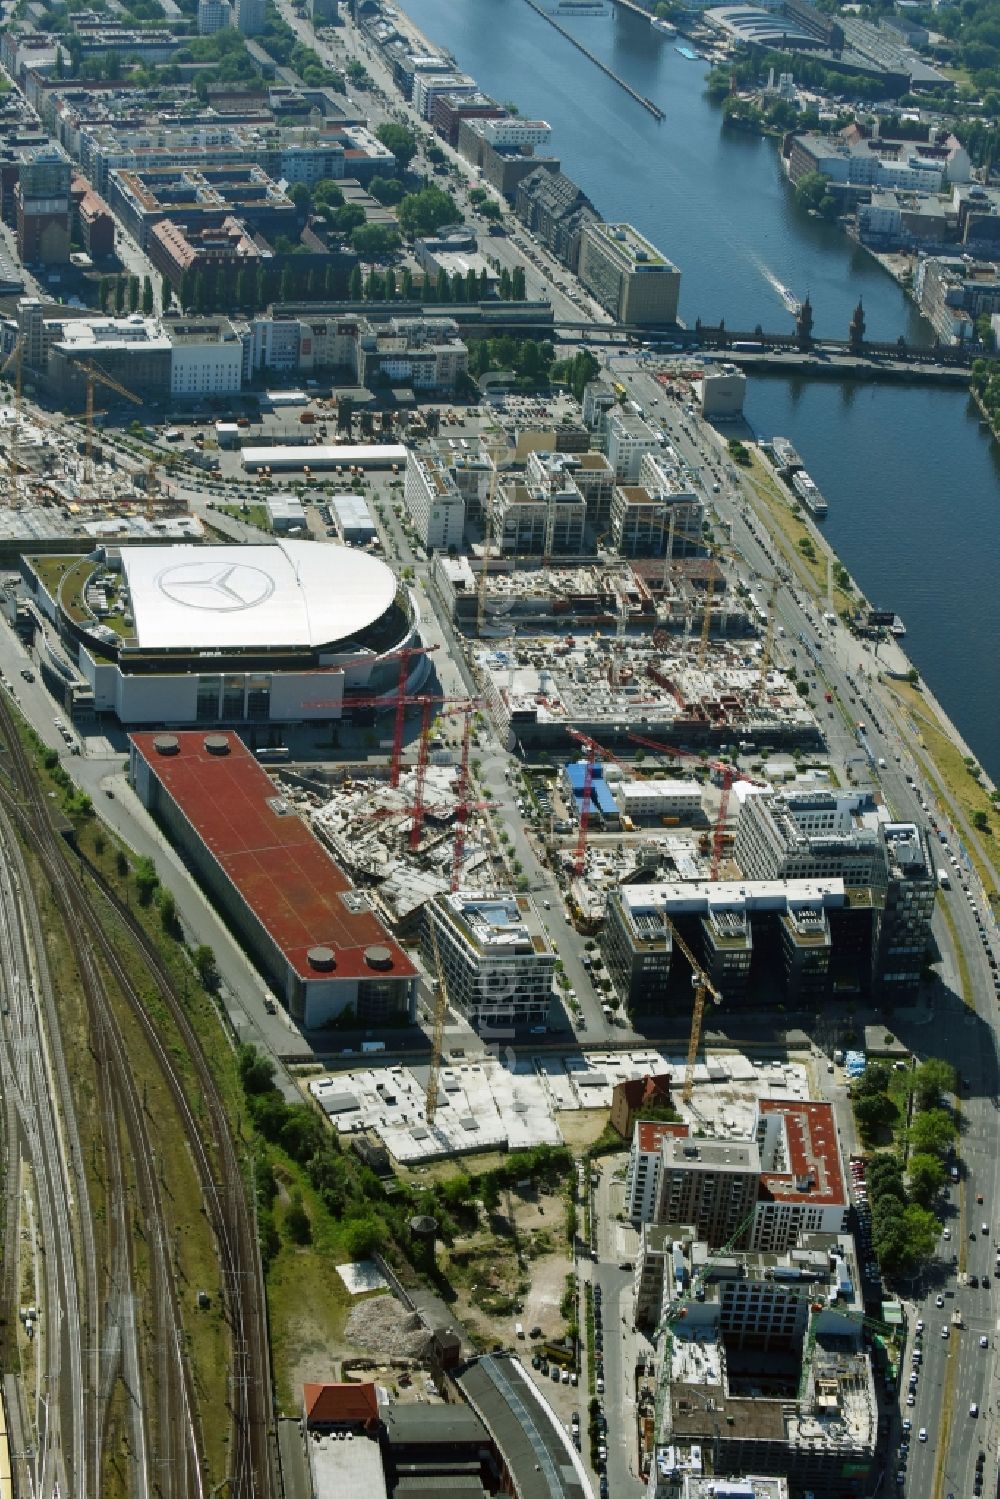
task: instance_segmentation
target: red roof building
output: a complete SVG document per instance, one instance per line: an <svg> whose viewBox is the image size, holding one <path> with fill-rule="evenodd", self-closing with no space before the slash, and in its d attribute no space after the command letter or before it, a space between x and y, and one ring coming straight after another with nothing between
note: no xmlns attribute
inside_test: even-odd
<svg viewBox="0 0 1000 1499"><path fill-rule="evenodd" d="M187 732L176 734L137 733L131 736L131 779L138 795L195 867L199 878L292 1016L308 1029L321 1028L351 1010L359 1023L412 1019L417 970L302 819L234 732Z"/></svg>
<svg viewBox="0 0 1000 1499"><path fill-rule="evenodd" d="M378 1426L380 1419L376 1387L370 1382L362 1384L342 1383L308 1383L303 1386L303 1409L307 1429L314 1430L345 1429L372 1431Z"/></svg>

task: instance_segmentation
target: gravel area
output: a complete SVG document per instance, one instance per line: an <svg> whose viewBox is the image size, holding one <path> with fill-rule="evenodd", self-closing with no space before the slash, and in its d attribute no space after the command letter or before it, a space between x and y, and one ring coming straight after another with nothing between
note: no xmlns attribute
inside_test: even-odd
<svg viewBox="0 0 1000 1499"><path fill-rule="evenodd" d="M345 1340L350 1344L375 1356L388 1359L417 1358L422 1356L428 1342L428 1334L417 1313L407 1312L391 1294L367 1299L352 1310L345 1329Z"/></svg>

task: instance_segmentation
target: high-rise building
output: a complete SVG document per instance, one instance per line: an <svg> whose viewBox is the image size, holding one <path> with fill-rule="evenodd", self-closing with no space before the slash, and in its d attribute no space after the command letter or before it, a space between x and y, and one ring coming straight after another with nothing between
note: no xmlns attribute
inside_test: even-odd
<svg viewBox="0 0 1000 1499"><path fill-rule="evenodd" d="M621 322L635 325L676 323L680 284L680 271L644 236L630 224L607 224L601 221L590 221L584 226L580 243L579 275L582 282L608 312Z"/></svg>
<svg viewBox="0 0 1000 1499"><path fill-rule="evenodd" d="M236 0L233 9L233 22L241 34L249 36L259 35L264 29L266 9L266 0Z"/></svg>
<svg viewBox="0 0 1000 1499"><path fill-rule="evenodd" d="M26 264L68 264L70 255L72 210L71 184L72 166L69 158L59 145L47 144L26 149L19 162L15 198L17 249L20 260Z"/></svg>
<svg viewBox="0 0 1000 1499"><path fill-rule="evenodd" d="M211 35L230 27L233 19L232 8L228 0L199 0L197 12L197 26L199 35Z"/></svg>
<svg viewBox="0 0 1000 1499"><path fill-rule="evenodd" d="M541 1025L547 1023L555 973L555 955L530 897L503 892L477 893L459 892L436 898L425 905L425 922L433 925L449 1002L479 1030ZM433 940L425 926L424 941L425 955L433 970L436 960Z"/></svg>
<svg viewBox="0 0 1000 1499"><path fill-rule="evenodd" d="M465 502L455 482L437 453L430 452L418 453L411 451L407 458L404 492L404 501L418 535L425 547L443 550L460 545L463 537L465 518Z"/></svg>

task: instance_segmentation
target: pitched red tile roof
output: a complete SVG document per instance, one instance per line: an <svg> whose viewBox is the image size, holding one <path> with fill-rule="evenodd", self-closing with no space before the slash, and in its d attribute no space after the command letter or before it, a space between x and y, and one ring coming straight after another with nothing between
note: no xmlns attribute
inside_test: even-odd
<svg viewBox="0 0 1000 1499"><path fill-rule="evenodd" d="M371 1382L363 1384L342 1383L308 1384L303 1385L303 1402L307 1427L315 1426L356 1423L369 1427L377 1423L379 1416L376 1386Z"/></svg>

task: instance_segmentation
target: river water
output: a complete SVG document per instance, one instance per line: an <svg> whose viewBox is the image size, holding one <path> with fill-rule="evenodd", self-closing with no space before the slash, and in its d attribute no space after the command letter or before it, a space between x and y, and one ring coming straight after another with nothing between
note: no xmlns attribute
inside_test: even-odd
<svg viewBox="0 0 1000 1499"><path fill-rule="evenodd" d="M928 339L929 331L893 280L838 229L798 211L780 169L775 143L721 130L719 111L704 97L705 61L687 61L640 17L611 5L604 17L559 18L585 45L667 113L659 123L521 0L403 0L403 9L430 39L445 44L488 93L552 124L550 149L607 220L630 219L682 269L680 316L689 325L725 318L728 327L786 329L793 323L785 298L811 296L818 336L845 337L853 308L861 296L870 337ZM1000 460L964 392L929 388L865 387L760 377L750 382L745 415L759 436L788 435L830 503L824 530L870 600L903 616L908 630L906 650L994 779L1000 781L997 704L1000 699L1000 617L991 590L1000 584Z"/></svg>

